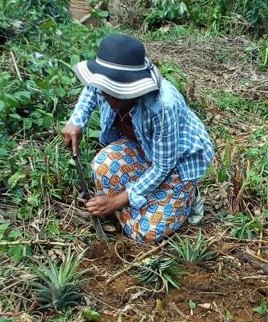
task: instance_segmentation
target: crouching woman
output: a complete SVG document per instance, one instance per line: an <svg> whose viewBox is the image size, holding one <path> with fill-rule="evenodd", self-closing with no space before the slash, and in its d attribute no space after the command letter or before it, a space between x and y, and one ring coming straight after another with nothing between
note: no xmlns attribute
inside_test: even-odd
<svg viewBox="0 0 268 322"><path fill-rule="evenodd" d="M85 86L70 118L63 132L66 146L71 146L74 154L77 154L78 147L92 111L96 108L100 108L101 127L100 141L104 146L92 161L96 191L96 195L86 202L87 209L95 216L103 217L112 214L116 216L125 234L140 243L160 240L179 230L188 217L194 215L193 204L198 201L197 184L211 163L214 155L212 143L203 123L187 105L181 94L169 81L162 77L159 71L146 55L143 43L137 39L126 35L119 34L106 36L101 42L98 55L95 60L79 62L75 67L75 73ZM199 211L203 212L199 203Z"/></svg>

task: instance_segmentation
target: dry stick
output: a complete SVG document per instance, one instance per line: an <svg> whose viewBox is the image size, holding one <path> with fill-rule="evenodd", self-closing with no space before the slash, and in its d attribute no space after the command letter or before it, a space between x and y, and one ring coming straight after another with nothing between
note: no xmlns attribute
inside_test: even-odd
<svg viewBox="0 0 268 322"><path fill-rule="evenodd" d="M106 285L110 284L113 281L118 278L118 277L132 268L134 264L140 261L158 250L164 246L167 242L167 240L164 241L159 244L159 245L154 247L144 254L134 259L134 260L131 264L120 271L107 280Z"/></svg>
<svg viewBox="0 0 268 322"><path fill-rule="evenodd" d="M21 82L22 80L22 78L19 70L17 64L13 51L11 50L10 52L13 63L18 77Z"/></svg>
<svg viewBox="0 0 268 322"><path fill-rule="evenodd" d="M6 291L11 288L12 288L17 285L21 283L21 282L22 281L18 280L13 283L1 289L1 293L5 292Z"/></svg>
<svg viewBox="0 0 268 322"><path fill-rule="evenodd" d="M150 291L148 292L154 291L154 293L160 293L160 294L164 291L165 287L165 282L163 276L162 277L159 273L148 267L144 267L141 265L137 263L131 263L127 261L123 258L121 257L117 251L116 247L118 243L123 243L121 242L117 242L115 245L114 249L116 254L121 261L131 266L132 267L136 267L143 268L149 271L150 272L155 274L162 280L163 284L161 289L159 290L154 289L150 289L143 287L136 286L132 286L126 289L127 291L134 288L139 288L145 291Z"/></svg>
<svg viewBox="0 0 268 322"><path fill-rule="evenodd" d="M225 236L225 234L228 230L229 229L225 229L227 230L218 237L208 238L209 244L210 245L213 243L221 240L232 241L239 243L249 243L268 244L268 240L258 239L239 239L235 237L227 236ZM181 238L184 238L195 239L195 236L187 235L183 234L185 235L180 235Z"/></svg>
<svg viewBox="0 0 268 322"><path fill-rule="evenodd" d="M90 223L92 220L90 217L89 213L78 208L73 205L66 204L62 202L58 201L55 201L55 205L56 204L67 209L69 211L72 207L72 210L78 213L78 215L77 215L73 213L72 216L73 217L77 219L83 224L85 225L90 224Z"/></svg>
<svg viewBox="0 0 268 322"><path fill-rule="evenodd" d="M259 243L257 252L257 256L260 256L261 252L261 250L263 239L263 230L260 231L259 240L260 242Z"/></svg>
<svg viewBox="0 0 268 322"><path fill-rule="evenodd" d="M72 210L72 214L71 218L73 218L80 222L81 224L86 225L91 225L92 227L92 220L89 215L89 213L81 210L73 205L66 204L58 201L55 201L54 204L58 205L63 208L67 209L67 211L68 213L71 208Z"/></svg>
<svg viewBox="0 0 268 322"><path fill-rule="evenodd" d="M267 279L268 277L268 275L254 275L250 276L245 276L241 278L242 280L251 279Z"/></svg>
<svg viewBox="0 0 268 322"><path fill-rule="evenodd" d="M220 236L212 237L210 237L206 239L207 245L207 246L211 246L214 243L219 241L223 238L226 238L224 237L225 233L230 229L228 227ZM185 238L192 239L196 239L196 236L187 235L183 234L185 235L180 235L181 240L182 239Z"/></svg>
<svg viewBox="0 0 268 322"><path fill-rule="evenodd" d="M212 291L200 291L200 293L205 294L218 295L227 296L227 294L222 292Z"/></svg>
<svg viewBox="0 0 268 322"><path fill-rule="evenodd" d="M258 256L260 256L261 252L262 243L263 237L263 229L261 229L259 237L260 242L258 246L257 255ZM264 222L264 212L262 211L261 222L263 228Z"/></svg>
<svg viewBox="0 0 268 322"><path fill-rule="evenodd" d="M268 261L251 253L249 250L245 250L247 251L240 251L238 254L240 260L243 260L248 262L254 266L259 268L260 269L266 274L268 274Z"/></svg>
<svg viewBox="0 0 268 322"><path fill-rule="evenodd" d="M188 316L182 311L178 308L174 302L171 302L169 305L172 309L176 311L176 313L185 319L183 322L188 320L191 318Z"/></svg>
<svg viewBox="0 0 268 322"><path fill-rule="evenodd" d="M245 89L241 88L240 90L244 92L255 92L257 88L258 93L259 92L260 93L268 94L268 91L264 90L259 90L258 87L256 87L249 89Z"/></svg>
<svg viewBox="0 0 268 322"><path fill-rule="evenodd" d="M16 317L20 315L21 313L6 312L1 312L0 310L0 316L12 317Z"/></svg>
<svg viewBox="0 0 268 322"><path fill-rule="evenodd" d="M228 240L240 243L257 243L268 244L268 240L261 240L257 239L259 240L247 239L239 239L234 237L226 236L222 236L223 241L224 240L227 240L228 242Z"/></svg>
<svg viewBox="0 0 268 322"><path fill-rule="evenodd" d="M74 244L61 242L57 242L42 240L25 240L19 241L19 240L17 241L4 241L0 242L0 246L5 246L22 245L39 244L43 244L57 246L71 246Z"/></svg>
<svg viewBox="0 0 268 322"><path fill-rule="evenodd" d="M241 200L244 190L244 186L242 185L235 199L234 203L233 203L236 207L235 209L231 209L236 211L234 212L238 212L239 210L239 204Z"/></svg>
<svg viewBox="0 0 268 322"><path fill-rule="evenodd" d="M256 260L261 262L267 265L268 265L268 260L265 259L255 255L247 249L245 252L245 253Z"/></svg>
<svg viewBox="0 0 268 322"><path fill-rule="evenodd" d="M92 14L88 14L84 16L80 19L78 20L82 25L84 23L92 17Z"/></svg>
<svg viewBox="0 0 268 322"><path fill-rule="evenodd" d="M72 208L71 216L70 214L69 219L69 220L65 226L64 225L64 230L67 230L67 228L70 224L72 221L73 216L74 214L74 210L73 205L75 201L73 199L72 203L67 211L67 212L64 218L64 222L66 220L68 219L66 219L69 214L69 210L70 212Z"/></svg>
<svg viewBox="0 0 268 322"><path fill-rule="evenodd" d="M71 205L67 204L64 203L59 201L55 201L54 204L56 204L62 207L67 208L68 208L68 210L71 208L73 208L71 209L79 214L79 216L76 215L72 215L74 216L78 218L80 217L78 216L82 217L84 219L88 219L86 220L90 221L90 216L88 212L87 211L83 211L79 208L75 207L72 203Z"/></svg>

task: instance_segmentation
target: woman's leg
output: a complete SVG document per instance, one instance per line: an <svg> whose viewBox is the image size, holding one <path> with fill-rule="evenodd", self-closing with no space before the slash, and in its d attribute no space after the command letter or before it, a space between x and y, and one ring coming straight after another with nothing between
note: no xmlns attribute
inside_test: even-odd
<svg viewBox="0 0 268 322"><path fill-rule="evenodd" d="M120 223L125 234L136 241L141 242L158 241L178 230L191 212L191 204L195 197L196 181L181 182L179 175L175 173L171 173L159 187L147 196L147 203L142 208L138 209L128 206L124 207L121 211L116 211L116 215ZM119 193L124 190L127 183L135 181L151 165L146 161L143 153L137 144L126 139L121 139L103 148L96 156L92 162L93 175L97 191L97 194L105 194L112 196Z"/></svg>

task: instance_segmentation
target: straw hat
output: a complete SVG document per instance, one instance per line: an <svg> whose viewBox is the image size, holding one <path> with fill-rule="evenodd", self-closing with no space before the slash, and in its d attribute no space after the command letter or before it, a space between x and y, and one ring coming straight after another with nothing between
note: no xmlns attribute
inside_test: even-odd
<svg viewBox="0 0 268 322"><path fill-rule="evenodd" d="M161 82L161 74L157 68L145 54L145 48L142 42L135 38L127 35L119 34L106 36L101 42L98 54L95 60L83 61L74 66L74 70L77 76L84 85L90 85L97 88L114 97L120 99L128 99L135 98L156 90L159 90Z"/></svg>

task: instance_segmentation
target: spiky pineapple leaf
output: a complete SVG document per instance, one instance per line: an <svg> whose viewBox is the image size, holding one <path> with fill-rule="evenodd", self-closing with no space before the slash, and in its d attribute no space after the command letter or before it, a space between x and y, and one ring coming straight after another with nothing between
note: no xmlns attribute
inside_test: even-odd
<svg viewBox="0 0 268 322"><path fill-rule="evenodd" d="M78 305L83 301L83 296L79 290L84 280L80 278L91 269L89 268L79 271L78 267L83 257L83 253L76 257L71 252L69 249L64 259L60 265L48 258L46 264L42 263L36 263L36 266L32 267L32 271L36 278L31 284L36 294L36 299L40 305L40 308L45 309L55 309L59 311L66 309L66 308Z"/></svg>
<svg viewBox="0 0 268 322"><path fill-rule="evenodd" d="M139 280L142 284L148 285L149 284L153 285L156 290L160 290L163 286L167 293L169 286L176 287L174 288L179 288L180 284L178 280L178 276L185 274L185 271L182 271L175 259L170 257L152 256L151 258L147 258L141 262L142 266L137 276Z"/></svg>
<svg viewBox="0 0 268 322"><path fill-rule="evenodd" d="M203 262L206 262L210 260L215 256L215 252L210 250L207 243L204 239L202 235L202 234L200 229L198 235L194 243L189 238L181 239L181 237L177 235L177 240L175 241L168 241L169 244L174 254L177 258L179 262L186 263L190 263L199 264Z"/></svg>

